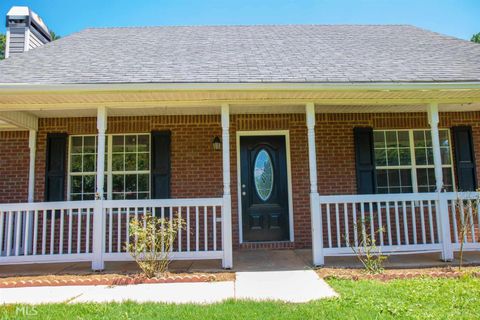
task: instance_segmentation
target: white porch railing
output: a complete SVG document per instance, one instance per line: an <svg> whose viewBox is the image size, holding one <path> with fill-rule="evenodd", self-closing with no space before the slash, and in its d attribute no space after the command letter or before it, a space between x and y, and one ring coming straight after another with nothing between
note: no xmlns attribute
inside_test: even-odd
<svg viewBox="0 0 480 320"><path fill-rule="evenodd" d="M0 204L0 264L45 263L79 261L91 261L101 265L105 261L115 261L132 260L124 245L133 240L129 235L129 222L147 212L170 219L182 219L185 223L185 228L179 232L171 254L172 259L224 259L224 237L222 228L223 206L223 198L212 198L208 199L185 199L104 201L59 202L39 203Z"/></svg>
<svg viewBox="0 0 480 320"><path fill-rule="evenodd" d="M354 195L318 196L319 213L321 218L320 225L315 229L323 234L318 238L322 243L315 244L321 248L324 256L354 255L353 247L357 247L366 243L361 241L368 236L382 253L391 254L433 252L441 252L443 260L451 260L453 256L453 251L458 251L460 247L460 228L463 217L458 211L462 208L467 208L466 217L470 220L469 229L465 237L464 250L480 250L480 219L474 213L473 205L478 205L476 193L420 193L416 194Z"/></svg>

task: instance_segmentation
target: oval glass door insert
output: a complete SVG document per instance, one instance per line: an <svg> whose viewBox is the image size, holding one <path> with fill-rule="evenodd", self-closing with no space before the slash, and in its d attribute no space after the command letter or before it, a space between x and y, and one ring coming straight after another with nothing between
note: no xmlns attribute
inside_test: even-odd
<svg viewBox="0 0 480 320"><path fill-rule="evenodd" d="M269 154L265 149L261 149L258 153L255 160L254 165L254 182L256 191L259 197L263 201L268 200L272 192L273 188L273 168L271 159Z"/></svg>

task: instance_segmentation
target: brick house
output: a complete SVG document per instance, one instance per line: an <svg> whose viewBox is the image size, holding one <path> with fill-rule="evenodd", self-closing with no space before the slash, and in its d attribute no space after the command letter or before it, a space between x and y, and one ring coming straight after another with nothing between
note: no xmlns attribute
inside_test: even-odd
<svg viewBox="0 0 480 320"><path fill-rule="evenodd" d="M146 212L186 220L186 229L180 232L172 255L176 259L221 259L225 268L233 267L232 250L312 248L314 265L324 265L324 257L353 254L350 245L359 246L366 235L376 238L376 243L386 254L440 252L442 260L451 260L460 243L458 205L475 203L480 145L480 45L405 25L364 26L332 25L161 27L88 29L50 43L47 26L29 11L7 15L7 54L21 40L26 52L12 54L0 64L0 264L73 261L92 261L92 269L103 269L104 262L130 259L123 246L129 240L127 222ZM479 222L474 209L470 211L471 228L466 238L466 250L480 250ZM30 46L32 37L43 38L37 49Z"/></svg>

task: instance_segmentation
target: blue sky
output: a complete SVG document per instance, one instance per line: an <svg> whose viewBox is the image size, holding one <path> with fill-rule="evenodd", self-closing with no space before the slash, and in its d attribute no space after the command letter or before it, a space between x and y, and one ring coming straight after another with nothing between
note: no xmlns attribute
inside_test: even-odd
<svg viewBox="0 0 480 320"><path fill-rule="evenodd" d="M5 32L5 14L12 5L28 5L42 17L50 29L63 36L90 27L163 25L208 25L231 24L411 24L438 32L469 40L473 33L480 32L480 0L311 0L206 0L200 1L172 0L168 1L156 0L117 0L113 1L91 0L31 0L0 0L0 13L3 17L0 26L0 32Z"/></svg>

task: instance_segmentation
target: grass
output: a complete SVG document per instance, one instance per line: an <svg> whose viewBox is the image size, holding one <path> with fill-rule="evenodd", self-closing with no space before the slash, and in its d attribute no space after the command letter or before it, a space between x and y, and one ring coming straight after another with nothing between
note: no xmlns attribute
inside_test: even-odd
<svg viewBox="0 0 480 320"><path fill-rule="evenodd" d="M466 276L459 279L439 279L427 278L381 282L374 280L363 280L359 281L332 279L328 281L340 294L342 298L318 301L306 304L290 304L274 302L229 301L223 303L203 306L193 305L174 305L149 303L141 304L129 302L120 304L116 303L104 304L51 304L36 306L26 310L32 315L23 317L29 319L166 319L302 319L466 319L478 319L480 312L480 279ZM20 315L16 310L17 306L12 305L0 307L0 319L20 319Z"/></svg>

